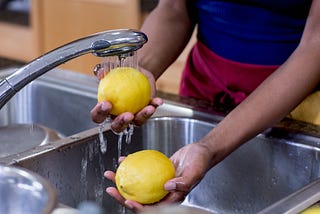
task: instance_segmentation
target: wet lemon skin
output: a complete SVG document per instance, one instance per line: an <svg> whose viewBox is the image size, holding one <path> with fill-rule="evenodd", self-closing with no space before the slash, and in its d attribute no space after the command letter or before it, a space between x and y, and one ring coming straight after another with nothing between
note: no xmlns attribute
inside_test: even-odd
<svg viewBox="0 0 320 214"><path fill-rule="evenodd" d="M320 205L315 205L313 206L312 206L306 209L299 214L320 214Z"/></svg>
<svg viewBox="0 0 320 214"><path fill-rule="evenodd" d="M98 102L105 101L109 101L112 105L112 109L110 114L114 115L118 115L125 112L130 112L134 114L139 111L149 103L151 96L151 89L150 84L148 80L143 73L140 72L140 71L130 67L120 67L115 69L110 70L99 83L97 96Z"/></svg>
<svg viewBox="0 0 320 214"><path fill-rule="evenodd" d="M126 199L133 200L138 202L142 204L149 204L157 202L164 198L168 193L164 188L165 182L175 177L175 169L170 159L162 153L158 151L154 150L142 150L129 155L126 158L119 166L117 170L115 179L116 181L116 185L121 195Z"/></svg>

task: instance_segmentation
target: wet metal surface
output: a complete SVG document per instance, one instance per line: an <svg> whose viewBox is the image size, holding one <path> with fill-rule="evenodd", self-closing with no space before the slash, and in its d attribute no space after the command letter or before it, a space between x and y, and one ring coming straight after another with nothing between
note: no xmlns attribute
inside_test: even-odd
<svg viewBox="0 0 320 214"><path fill-rule="evenodd" d="M29 149L52 142L61 138L59 134L52 130L46 127L36 124L12 124L14 125L4 126L0 127L0 158L23 152Z"/></svg>
<svg viewBox="0 0 320 214"><path fill-rule="evenodd" d="M0 201L1 199L0 208L0 213L12 214L23 213L35 213L50 214L56 206L56 195L55 191L51 185L45 180L38 175L30 171L23 168L10 166L6 166L0 165Z"/></svg>
<svg viewBox="0 0 320 214"><path fill-rule="evenodd" d="M122 209L116 202L105 193L104 189L108 186L113 184L103 178L103 172L108 169L115 170L118 154L117 138L106 125L104 135L107 140L107 151L104 155L100 150L97 125L91 122L89 111L96 103L96 92L97 82L94 78L54 70L34 82L21 92L0 111L0 121L3 125L19 122L29 123L33 122L45 125L65 135L63 139L8 157L0 158L0 163L17 165L22 166L35 172L48 179L56 189L60 203L75 207L83 200L94 200L111 213L121 213ZM218 213L256 213L287 197L314 181L320 176L320 163L319 156L320 148L319 127L289 119L285 119L274 127L265 131L241 147L208 172L204 179L187 197L183 204L203 208ZM125 155L141 149L157 149L170 156L178 149L187 144L198 140L211 130L223 117L223 113L217 113L209 106L203 109L203 102L198 106L196 101L171 95L159 93L165 100L165 104L159 108L153 118L141 127L135 129L131 144L123 143L121 155ZM302 199L295 197L295 203L307 205L307 196ZM19 108L22 104L26 108Z"/></svg>

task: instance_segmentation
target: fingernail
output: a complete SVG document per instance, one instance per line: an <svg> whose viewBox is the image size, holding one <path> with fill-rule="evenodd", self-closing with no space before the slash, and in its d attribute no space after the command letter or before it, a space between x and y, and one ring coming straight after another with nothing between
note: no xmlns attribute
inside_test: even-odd
<svg viewBox="0 0 320 214"><path fill-rule="evenodd" d="M167 182L166 184L165 182L164 189L168 191L175 190L176 188L176 183L174 182Z"/></svg>
<svg viewBox="0 0 320 214"><path fill-rule="evenodd" d="M133 205L131 204L127 201L125 201L125 206L129 209L133 209Z"/></svg>
<svg viewBox="0 0 320 214"><path fill-rule="evenodd" d="M146 116L148 116L148 117L154 113L154 109L147 108L146 112Z"/></svg>
<svg viewBox="0 0 320 214"><path fill-rule="evenodd" d="M112 192L109 186L107 189L106 187L106 191L110 196L111 191Z"/></svg>
<svg viewBox="0 0 320 214"><path fill-rule="evenodd" d="M100 108L102 111L106 111L107 109L106 105L103 103L101 103Z"/></svg>

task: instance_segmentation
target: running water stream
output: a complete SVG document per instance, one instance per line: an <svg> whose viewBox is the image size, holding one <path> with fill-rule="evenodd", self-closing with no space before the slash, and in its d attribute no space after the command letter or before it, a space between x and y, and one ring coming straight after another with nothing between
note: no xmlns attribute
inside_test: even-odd
<svg viewBox="0 0 320 214"><path fill-rule="evenodd" d="M118 133L112 130L111 125L112 120L110 116L105 119L105 121L100 124L99 125L99 130L100 150L104 155L107 151L107 145L108 147L107 139L104 138L103 133L104 130L107 125L109 125L111 130L117 135L118 135L118 159L121 155L121 152L123 136L125 136L125 142L128 144L132 143L131 142L131 137L133 134L134 130L134 126L133 124L129 124L129 126L123 131ZM110 56L103 58L102 59L101 65L105 76L109 71L118 67L131 67L137 69L138 65L137 60L137 55L136 51L135 51L123 56Z"/></svg>
<svg viewBox="0 0 320 214"><path fill-rule="evenodd" d="M126 145L131 143L132 136L134 132L134 126L131 122L129 125L124 131L120 132L116 132L112 130L111 126L111 122L112 122L110 117L108 117L103 123L99 124L99 133L100 149L101 153L105 154L107 151L108 146L108 142L106 138L104 137L103 133L105 129L106 126L109 125L112 132L118 136L117 146L118 148L118 160L121 156L122 152L122 147L123 137L124 137Z"/></svg>
<svg viewBox="0 0 320 214"><path fill-rule="evenodd" d="M123 137L125 137L125 143L129 144L131 143L131 139L134 132L134 125L130 123L128 127L123 131L118 133L112 130L111 125L111 119L109 116L104 122L99 125L99 133L100 149L101 153L105 154L107 151L108 146L107 139L105 138L103 133L106 125L110 125L110 128L114 134L116 134L118 137L117 145L118 149L118 156L117 160L114 164L115 169L117 168L119 163L118 162L122 154L122 149ZM119 213L124 214L128 213L127 212L126 208L123 206L119 206Z"/></svg>
<svg viewBox="0 0 320 214"><path fill-rule="evenodd" d="M120 158L122 155L122 144L124 139L125 143L130 144L131 142L132 136L134 132L134 126L131 122L128 126L128 127L121 132L115 132L112 128L111 126L112 120L110 116L105 119L105 121L100 124L99 125L99 140L100 150L102 154L106 154L106 153L108 149L108 139L106 139L104 135L104 131L108 130L112 130L112 132L118 136L117 146L118 152L118 158L116 162L115 160L115 169L117 168L119 163L118 162ZM131 67L137 69L137 56L136 52L131 52L133 53L130 53L126 56L114 56L103 58L103 62L101 63L104 74L105 76L111 70L118 67ZM126 208L121 206L119 208L119 213L125 214L126 212Z"/></svg>

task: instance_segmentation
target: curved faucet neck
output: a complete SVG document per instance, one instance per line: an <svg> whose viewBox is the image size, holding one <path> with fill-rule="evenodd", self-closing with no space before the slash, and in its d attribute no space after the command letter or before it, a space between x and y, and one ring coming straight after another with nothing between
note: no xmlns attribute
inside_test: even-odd
<svg viewBox="0 0 320 214"><path fill-rule="evenodd" d="M127 29L122 29L120 30L114 30L97 33L74 41L58 48L43 55L27 64L0 82L0 109L20 90L26 85L48 71L72 59L88 53L91 53L99 57L122 55L124 56L129 53L137 50L143 46L143 44L147 42L147 36L143 33L138 31Z"/></svg>

